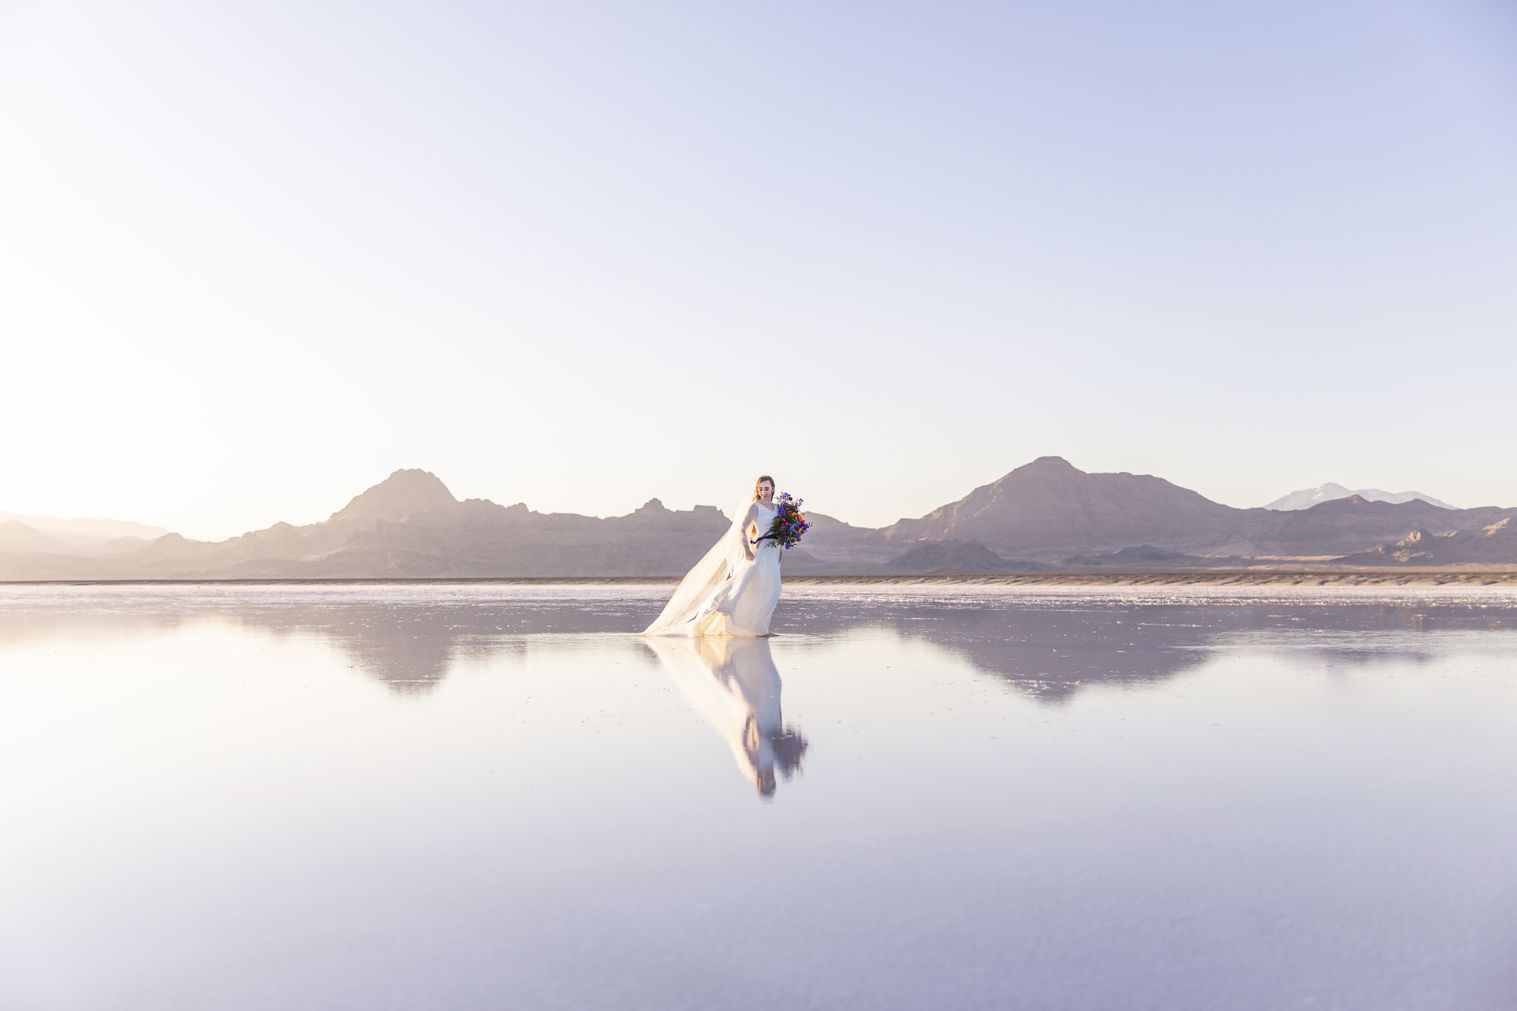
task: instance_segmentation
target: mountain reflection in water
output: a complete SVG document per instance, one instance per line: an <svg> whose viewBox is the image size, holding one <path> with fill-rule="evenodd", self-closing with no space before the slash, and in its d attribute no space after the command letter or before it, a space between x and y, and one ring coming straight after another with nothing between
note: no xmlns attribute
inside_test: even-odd
<svg viewBox="0 0 1517 1011"><path fill-rule="evenodd" d="M931 587L786 586L772 640L688 640L640 637L669 586L447 584L251 585L0 587L0 751L7 830L0 834L0 1007L60 1011L78 1008L765 1007L1230 1008L1510 1008L1517 918L1509 849L1517 819L1517 600L1478 594L1197 599L1181 594L963 592Z"/></svg>
<svg viewBox="0 0 1517 1011"><path fill-rule="evenodd" d="M1060 704L1092 684L1155 684L1200 666L1221 647L1311 652L1322 665L1360 665L1389 660L1424 660L1434 655L1415 636L1514 629L1514 609L1486 606L1477 599L1434 602L1414 597L1399 601L1240 598L1230 602L1079 596L1051 599L1006 595L952 596L819 592L805 584L787 588L774 621L780 635L826 637L887 631L930 644L968 662L973 668L1041 701ZM220 585L208 593L193 585L164 588L120 584L100 588L92 607L40 608L26 590L9 603L0 591L0 643L58 635L70 638L161 632L200 620L222 621L283 637L317 638L343 651L354 666L401 696L423 695L441 683L461 660L483 660L519 647L522 636L634 632L659 611L666 586L484 584L330 584ZM713 669L729 668L708 650Z"/></svg>

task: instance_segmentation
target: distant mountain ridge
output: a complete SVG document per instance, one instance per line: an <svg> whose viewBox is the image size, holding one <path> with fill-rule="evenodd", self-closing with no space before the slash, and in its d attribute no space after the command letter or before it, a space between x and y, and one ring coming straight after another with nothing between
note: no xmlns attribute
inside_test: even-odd
<svg viewBox="0 0 1517 1011"><path fill-rule="evenodd" d="M95 518L65 518L0 512L0 553L22 551L57 551L62 553L101 556L117 554L140 547L170 532L166 528L122 520Z"/></svg>
<svg viewBox="0 0 1517 1011"><path fill-rule="evenodd" d="M1237 510L1153 476L1126 473L1092 474L1078 470L1061 457L1043 456L918 519L902 519L881 531L886 540L901 542L954 539L978 541L999 554L1029 554L1048 557L1148 543L1191 549L1221 548L1235 538L1240 525Z"/></svg>
<svg viewBox="0 0 1517 1011"><path fill-rule="evenodd" d="M1295 491L1275 500L1264 507L1271 510L1292 511L1307 509L1323 502L1346 498L1357 495L1367 500L1398 504L1418 500L1446 509L1455 509L1450 505L1420 491L1390 492L1379 489L1350 489L1337 483L1326 483L1315 488Z"/></svg>
<svg viewBox="0 0 1517 1011"><path fill-rule="evenodd" d="M811 511L812 528L802 545L785 554L785 571L796 574L983 573L1014 571L1119 571L1319 565L1375 566L1517 564L1517 508L1449 509L1418 498L1395 504L1352 494L1299 510L1235 509L1152 475L1083 472L1060 457L1045 455L927 514L878 529L857 527ZM729 519L711 505L671 511L655 498L627 515L604 518L565 513L536 513L521 502L506 507L486 499L457 500L434 473L412 468L397 470L321 521L298 526L283 522L212 543L167 532L149 541L127 536L83 549L18 522L0 524L0 579L451 578L679 576L729 527Z"/></svg>
<svg viewBox="0 0 1517 1011"><path fill-rule="evenodd" d="M62 540L15 520L0 521L0 551L68 551L69 545Z"/></svg>
<svg viewBox="0 0 1517 1011"><path fill-rule="evenodd" d="M1347 564L1368 565L1413 565L1444 566L1483 562L1494 557L1506 559L1517 558L1517 518L1506 516L1482 528L1461 530L1437 534L1419 528L1398 541L1381 545L1371 550L1346 556L1342 561Z"/></svg>

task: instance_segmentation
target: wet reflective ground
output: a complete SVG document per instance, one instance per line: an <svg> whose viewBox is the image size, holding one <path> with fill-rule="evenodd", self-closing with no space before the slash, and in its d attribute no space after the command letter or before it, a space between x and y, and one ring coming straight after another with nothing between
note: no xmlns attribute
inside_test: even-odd
<svg viewBox="0 0 1517 1011"><path fill-rule="evenodd" d="M771 641L642 640L669 587L469 584L0 586L0 1008L145 1008L1513 1008L1517 1000L1517 598L1497 592L1066 593L943 587L786 586Z"/></svg>

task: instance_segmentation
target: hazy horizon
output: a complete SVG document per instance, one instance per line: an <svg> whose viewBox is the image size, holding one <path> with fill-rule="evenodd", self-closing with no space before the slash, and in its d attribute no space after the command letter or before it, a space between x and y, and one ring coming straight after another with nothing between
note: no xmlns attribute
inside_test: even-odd
<svg viewBox="0 0 1517 1011"><path fill-rule="evenodd" d="M412 469L428 471L424 466L414 468L396 468L382 478L370 482L346 497L318 516L309 519L293 520L278 518L241 530L204 537L181 530L168 529L194 539L217 541L240 535L250 530L263 529L278 522L289 522L297 526L326 520L345 506L352 498L377 485L399 470ZM734 500L720 501L713 497L707 500L682 503L672 502L661 496L655 495L650 497L659 501L664 507L675 510L687 510L697 506L713 506L728 513L734 505ZM567 509L550 510L540 509L530 501L523 503L536 512L553 512L603 517L625 515L650 500L646 500L620 513L590 513L585 510L571 508ZM482 498L491 500L502 506L512 506L522 500L506 500L487 495L471 496L459 495L448 483L446 476L429 471L443 483L456 498L461 501L466 498ZM75 519L105 521L149 522L130 517L91 515L50 516L54 519ZM901 519L917 518L905 516L896 517L886 523L872 524L861 523L849 517L827 513L835 518L859 527L882 527ZM1461 503L1447 503L1448 507L1456 509L1472 508L1478 506L1491 506L1508 507L1506 502L1489 502L1468 505ZM969 494L974 488L967 488L939 502L939 506L946 505ZM974 487L992 483L1011 471L1007 471L977 483ZM26 515L17 511L0 508L0 517L11 515ZM1256 503L1235 507L1242 508L1267 508L1269 503ZM1394 489L1397 493L1417 491L1427 495L1424 489ZM1325 482L1311 488L1293 489L1295 493L1312 490L1328 483ZM1204 490L1198 489L1188 489L1197 492L1208 498ZM1079 470L1078 464L1072 461L1068 461ZM1366 489L1383 492L1388 489ZM1017 467L1033 461L1025 461ZM1151 475L1162 478L1164 475ZM1232 502L1223 504L1236 505ZM819 508L818 512L826 512Z"/></svg>
<svg viewBox="0 0 1517 1011"><path fill-rule="evenodd" d="M295 5L248 8L11 4L0 10L0 276L0 324L15 377L0 413L11 442L0 512L140 521L212 541L273 524L318 522L399 467L431 470L456 495L553 511L619 516L656 497L672 508L730 504L763 471L820 511L866 527L923 514L1041 455L1061 455L1083 471L1151 473L1231 506L1256 506L1321 483L1421 491L1462 507L1517 502L1507 442L1510 377L1517 373L1516 11L1493 0L1447 2L1040 7L801 7L400 5L353 16Z"/></svg>

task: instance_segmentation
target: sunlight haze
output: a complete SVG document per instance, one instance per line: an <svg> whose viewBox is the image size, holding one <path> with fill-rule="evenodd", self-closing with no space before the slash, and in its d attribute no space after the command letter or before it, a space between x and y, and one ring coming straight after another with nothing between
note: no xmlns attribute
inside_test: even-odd
<svg viewBox="0 0 1517 1011"><path fill-rule="evenodd" d="M206 539L324 518L399 467L428 469L456 495L597 515L625 514L655 496L672 508L732 504L762 471L824 513L870 527L925 513L1045 453L1084 470L1152 473L1232 506L1255 506L1324 482L1424 491L1456 506L1517 505L1510 404L1517 349L1517 12L1498 2L1289 2L1212 4L520 4L434 5L4 4L0 26L0 324L8 376L0 416L8 447L0 512L131 519Z"/></svg>

